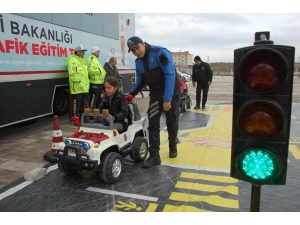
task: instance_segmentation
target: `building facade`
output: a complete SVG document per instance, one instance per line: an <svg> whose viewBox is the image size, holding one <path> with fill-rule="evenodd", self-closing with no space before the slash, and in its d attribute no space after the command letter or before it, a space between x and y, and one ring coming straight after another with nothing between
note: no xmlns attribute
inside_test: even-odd
<svg viewBox="0 0 300 225"><path fill-rule="evenodd" d="M182 51L178 52L172 52L172 55L175 66L179 67L183 66L187 66L187 67L191 65L193 65L193 55L189 53L189 51L180 52Z"/></svg>

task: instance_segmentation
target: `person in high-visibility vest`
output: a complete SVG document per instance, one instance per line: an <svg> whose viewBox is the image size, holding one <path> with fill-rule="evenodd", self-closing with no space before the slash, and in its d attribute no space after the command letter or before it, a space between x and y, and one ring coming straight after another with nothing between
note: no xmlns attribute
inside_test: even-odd
<svg viewBox="0 0 300 225"><path fill-rule="evenodd" d="M88 71L86 63L84 59L85 51L87 51L82 45L75 47L75 52L68 59L67 64L69 77L70 93L71 93L73 102L72 103L73 107L72 112L72 120L74 124L74 125L78 126L80 123L80 119L82 114L84 110L84 106L86 97L86 95L89 91L89 82Z"/></svg>
<svg viewBox="0 0 300 225"><path fill-rule="evenodd" d="M99 60L100 50L98 47L92 47L91 51L91 55L89 57L87 61L89 79L90 83L90 87L89 91L90 95L89 104L90 110L91 110L98 107L101 101L101 95L106 74L106 72Z"/></svg>

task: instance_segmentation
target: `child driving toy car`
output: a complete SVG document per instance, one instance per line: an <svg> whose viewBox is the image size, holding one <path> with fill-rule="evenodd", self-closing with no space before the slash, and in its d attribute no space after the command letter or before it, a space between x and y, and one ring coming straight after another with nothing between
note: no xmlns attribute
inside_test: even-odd
<svg viewBox="0 0 300 225"><path fill-rule="evenodd" d="M110 76L106 78L104 83L105 93L103 97L103 100L99 106L99 110L101 113L103 109L105 109L109 110L109 113L112 117L113 122L115 127L119 133L121 133L125 131L127 127L125 120L127 117L129 108L128 105L126 97L122 92L118 92L119 86L119 81L114 77ZM108 126L110 121L110 119L107 115L107 117L103 117L103 124Z"/></svg>

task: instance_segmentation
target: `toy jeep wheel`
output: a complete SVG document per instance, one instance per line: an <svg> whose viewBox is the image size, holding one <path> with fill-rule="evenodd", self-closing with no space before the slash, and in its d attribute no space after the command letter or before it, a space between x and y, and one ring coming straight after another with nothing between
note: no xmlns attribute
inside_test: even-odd
<svg viewBox="0 0 300 225"><path fill-rule="evenodd" d="M186 101L182 101L181 106L181 112L186 112Z"/></svg>
<svg viewBox="0 0 300 225"><path fill-rule="evenodd" d="M103 161L103 165L101 166L100 167L100 175L101 179L107 183L117 183L121 178L121 177L123 170L123 159L121 155L117 153L113 152L111 152L106 155Z"/></svg>
<svg viewBox="0 0 300 225"><path fill-rule="evenodd" d="M138 137L134 140L133 145L133 147L130 155L132 159L136 162L142 162L146 159L148 152L148 142L146 138L142 137Z"/></svg>
<svg viewBox="0 0 300 225"><path fill-rule="evenodd" d="M187 98L187 109L190 109L192 104L192 100L188 97Z"/></svg>
<svg viewBox="0 0 300 225"><path fill-rule="evenodd" d="M60 161L58 161L58 166L61 172L65 173L66 174L76 174L77 172L77 171L66 168L68 167L65 165L66 164Z"/></svg>

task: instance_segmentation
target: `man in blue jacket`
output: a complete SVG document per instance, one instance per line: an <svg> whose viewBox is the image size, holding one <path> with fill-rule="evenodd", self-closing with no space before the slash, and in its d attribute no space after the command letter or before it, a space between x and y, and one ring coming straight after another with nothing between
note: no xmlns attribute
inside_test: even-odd
<svg viewBox="0 0 300 225"><path fill-rule="evenodd" d="M156 165L160 165L161 163L159 152L160 148L160 118L163 111L165 112L166 118L166 123L168 132L169 148L169 157L173 158L177 157L177 144L176 140L178 129L178 121L180 113L179 108L179 102L180 90L179 81L175 71L174 63L172 58L172 54L166 48L152 45L142 41L139 37L134 36L128 39L127 44L130 53L130 51L137 57L136 62L136 72L137 80L135 84L129 92L127 99L130 101L140 92L145 85L149 85L149 94L150 98L148 112L149 125L148 129L149 133L149 150L150 156L142 165L143 168L148 168Z"/></svg>

